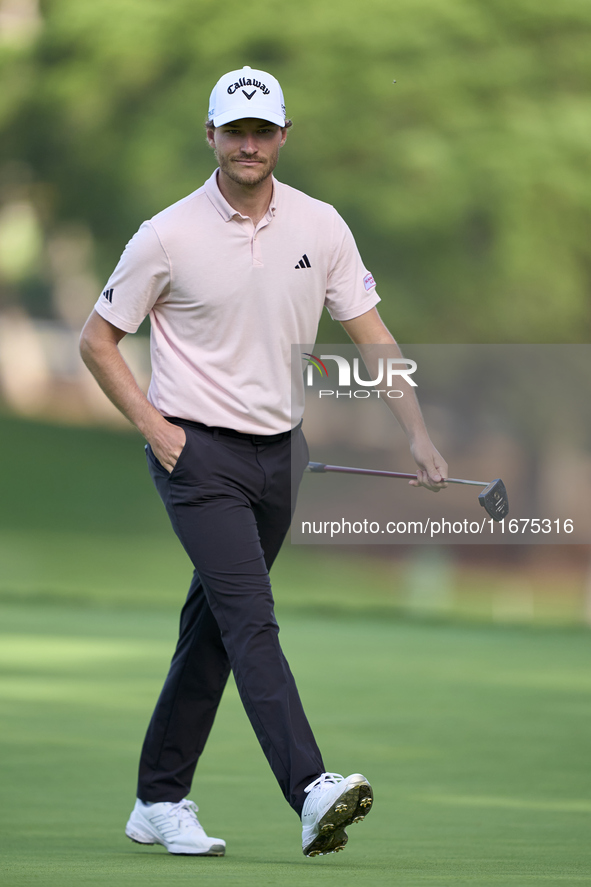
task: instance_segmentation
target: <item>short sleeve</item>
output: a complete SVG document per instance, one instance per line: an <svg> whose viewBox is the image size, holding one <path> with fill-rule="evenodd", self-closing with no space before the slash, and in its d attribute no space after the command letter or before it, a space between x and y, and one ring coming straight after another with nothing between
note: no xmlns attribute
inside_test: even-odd
<svg viewBox="0 0 591 887"><path fill-rule="evenodd" d="M165 299L170 289L170 264L169 259L151 223L145 221L127 245L114 271L94 308L100 316L118 328L128 333L134 333L157 301Z"/></svg>
<svg viewBox="0 0 591 887"><path fill-rule="evenodd" d="M380 301L373 276L364 266L352 234L345 222L335 211L334 244L332 260L328 275L325 304L333 320L342 321L353 319L368 311Z"/></svg>

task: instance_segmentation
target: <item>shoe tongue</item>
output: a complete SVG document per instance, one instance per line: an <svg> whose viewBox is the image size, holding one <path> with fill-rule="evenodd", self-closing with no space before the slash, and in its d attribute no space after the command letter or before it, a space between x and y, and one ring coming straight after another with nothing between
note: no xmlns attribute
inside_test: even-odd
<svg viewBox="0 0 591 887"><path fill-rule="evenodd" d="M325 772L303 790L307 793L326 784L335 784L343 780L343 776L336 773Z"/></svg>
<svg viewBox="0 0 591 887"><path fill-rule="evenodd" d="M199 826L196 814L198 810L197 805L193 802L185 799L176 805L175 806L172 812L179 817L179 819L190 824Z"/></svg>

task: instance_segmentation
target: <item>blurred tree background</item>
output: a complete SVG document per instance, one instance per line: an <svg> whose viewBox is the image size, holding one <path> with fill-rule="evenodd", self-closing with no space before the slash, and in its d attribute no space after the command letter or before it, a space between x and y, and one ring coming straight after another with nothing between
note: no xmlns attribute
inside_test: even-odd
<svg viewBox="0 0 591 887"><path fill-rule="evenodd" d="M250 4L197 0L0 0L0 310L20 305L36 317L61 317L75 324L83 321L128 240L142 221L201 185L214 167L202 125L211 88L221 73L247 64L269 70L281 81L294 125L277 171L280 179L336 206L353 230L366 263L377 278L384 317L402 342L583 342L589 340L591 269L591 4L578 0L490 0L486 3L469 0L302 0L297 4L266 0ZM319 338L334 341L340 333L326 318Z"/></svg>

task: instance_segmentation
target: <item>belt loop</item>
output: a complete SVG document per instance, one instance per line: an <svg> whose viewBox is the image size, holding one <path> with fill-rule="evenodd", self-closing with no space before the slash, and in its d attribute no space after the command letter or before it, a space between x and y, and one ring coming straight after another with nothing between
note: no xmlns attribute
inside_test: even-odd
<svg viewBox="0 0 591 887"><path fill-rule="evenodd" d="M220 433L219 428L216 427L212 429L212 435L213 439L217 441L219 438Z"/></svg>

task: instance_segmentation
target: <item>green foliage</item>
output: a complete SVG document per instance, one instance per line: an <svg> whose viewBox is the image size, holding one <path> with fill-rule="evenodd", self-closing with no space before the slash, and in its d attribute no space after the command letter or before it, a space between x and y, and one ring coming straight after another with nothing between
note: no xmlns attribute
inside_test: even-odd
<svg viewBox="0 0 591 887"><path fill-rule="evenodd" d="M1 62L0 119L1 159L24 161L31 167L48 229L65 220L85 220L97 237L100 277L108 275L124 244L142 220L199 186L214 166L201 129L211 87L223 72L246 63L271 70L281 80L294 125L277 173L281 179L335 205L351 225L383 299L382 314L403 341L585 341L589 335L591 181L588 145L591 141L590 53L591 6L577 0L512 0L419 0L370 0L363 4L332 0L286 4L265 0L254 4L185 0L49 0L43 5L44 27L29 49L6 48ZM335 328L327 325L320 338L335 339Z"/></svg>

